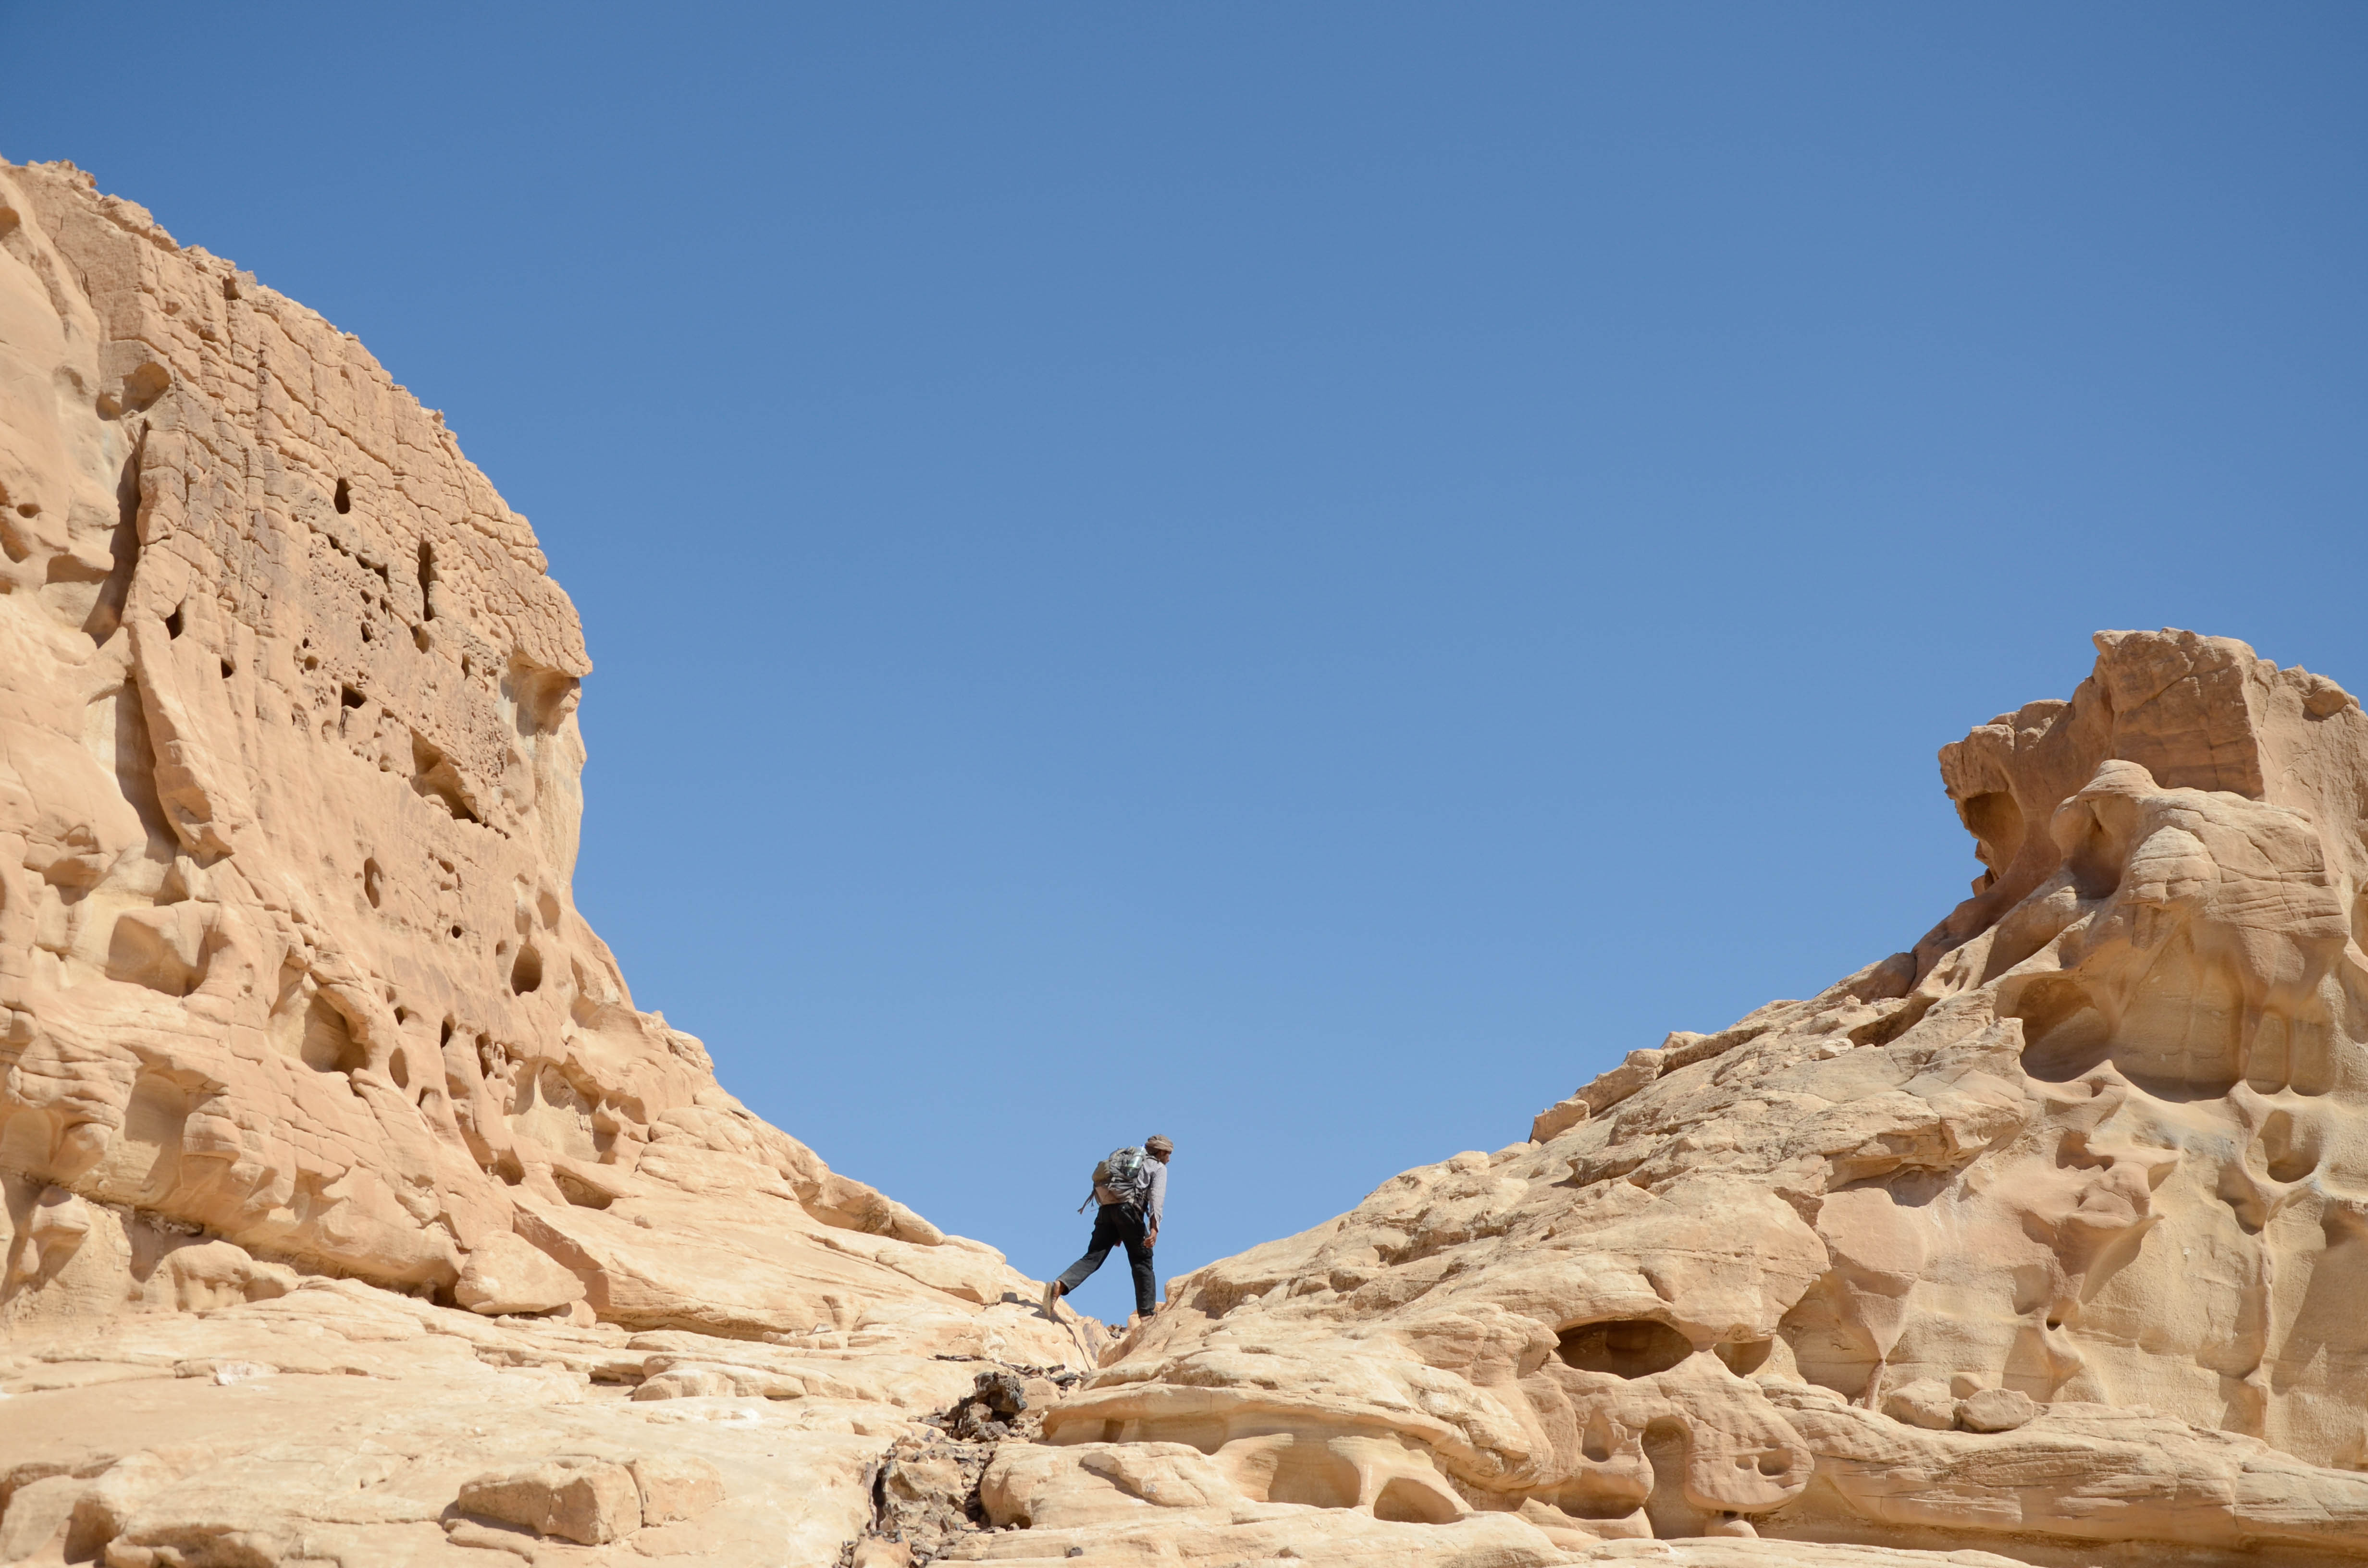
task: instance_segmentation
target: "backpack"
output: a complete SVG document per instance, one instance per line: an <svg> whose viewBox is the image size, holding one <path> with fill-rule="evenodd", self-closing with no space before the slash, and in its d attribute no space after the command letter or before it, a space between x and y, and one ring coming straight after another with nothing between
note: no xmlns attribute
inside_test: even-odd
<svg viewBox="0 0 2368 1568"><path fill-rule="evenodd" d="M1123 1205L1140 1211L1147 1202L1154 1184L1147 1152L1141 1147L1122 1147L1112 1152L1094 1166L1091 1192L1078 1212L1096 1203Z"/></svg>

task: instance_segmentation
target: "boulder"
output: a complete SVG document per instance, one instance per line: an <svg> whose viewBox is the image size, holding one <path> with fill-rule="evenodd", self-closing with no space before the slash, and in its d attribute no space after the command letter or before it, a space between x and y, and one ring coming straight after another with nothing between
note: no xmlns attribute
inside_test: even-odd
<svg viewBox="0 0 2368 1568"><path fill-rule="evenodd" d="M460 1305L485 1315L550 1312L585 1299L586 1288L580 1278L537 1248L512 1233L491 1234L469 1254L453 1292Z"/></svg>
<svg viewBox="0 0 2368 1568"><path fill-rule="evenodd" d="M2021 1391L1999 1388L1982 1390L1957 1403L1953 1412L1956 1424L1970 1431L1981 1433L2001 1433L2020 1428L2035 1418L2041 1409L2037 1403Z"/></svg>
<svg viewBox="0 0 2368 1568"><path fill-rule="evenodd" d="M639 1491L641 1517L643 1525L656 1525L696 1518L724 1500L726 1491L721 1475L711 1463L688 1455L646 1455L635 1458L628 1467Z"/></svg>
<svg viewBox="0 0 2368 1568"><path fill-rule="evenodd" d="M601 1545L632 1533L643 1525L641 1488L632 1471L623 1464L590 1457L557 1457L530 1467L480 1475L461 1485L456 1505L461 1513L516 1526L543 1536L554 1536L584 1545Z"/></svg>

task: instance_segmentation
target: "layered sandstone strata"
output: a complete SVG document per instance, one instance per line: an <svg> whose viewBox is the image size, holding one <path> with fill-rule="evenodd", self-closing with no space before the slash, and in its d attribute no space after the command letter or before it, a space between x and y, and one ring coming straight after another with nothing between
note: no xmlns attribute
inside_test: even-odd
<svg viewBox="0 0 2368 1568"><path fill-rule="evenodd" d="M1055 1556L1062 1539L1153 1562L1146 1541L1201 1539L1220 1556L1258 1504L1288 1503L1508 1546L1516 1524L1578 1554L1614 1538L1736 1538L2005 1552L2032 1562L2352 1561L2368 1549L2368 718L2339 686L2221 638L2100 633L2096 672L2073 696L2002 715L1941 753L1941 777L1985 867L1971 897L1923 940L1804 1002L1775 1002L1714 1035L1673 1034L1538 1116L1526 1141L1400 1175L1344 1217L1177 1280L1156 1324L1046 1424L1053 1447L1005 1449L985 1479L989 1509L1033 1527L980 1554L1004 1561Z"/></svg>
<svg viewBox="0 0 2368 1568"><path fill-rule="evenodd" d="M983 1244L949 1236L755 1117L719 1086L700 1042L635 1008L618 967L571 897L580 814L582 631L533 538L444 428L349 335L59 165L0 170L0 1557L70 1550L129 1562L485 1560L446 1540L461 1483L591 1455L604 1470L564 1470L613 1534L670 1447L704 1454L731 1483L721 1539L807 1540L829 1556L871 1516L863 1477L889 1441L970 1386L968 1358L1054 1369L1088 1342L1031 1311L1035 1288ZM669 1392L726 1410L721 1423L657 1420ZM370 1507L351 1506L353 1465L371 1471ZM767 1413L794 1397L804 1428Z"/></svg>
<svg viewBox="0 0 2368 1568"><path fill-rule="evenodd" d="M2368 717L2334 684L2188 632L2101 634L2096 674L2071 697L2005 714L1941 754L1942 778L1985 867L1972 897L1921 941L1821 993L1641 1051L1536 1118L1526 1140L1397 1176L1349 1215L1174 1281L1163 1313L1121 1343L1034 1312L1030 1280L825 1164L723 1091L699 1042L634 1008L615 962L573 906L582 637L525 524L356 341L60 165L0 169L0 1562L147 1568L698 1562L900 1568L919 1561L1524 1565L1646 1556L1684 1565L2348 1562L2368 1556Z"/></svg>

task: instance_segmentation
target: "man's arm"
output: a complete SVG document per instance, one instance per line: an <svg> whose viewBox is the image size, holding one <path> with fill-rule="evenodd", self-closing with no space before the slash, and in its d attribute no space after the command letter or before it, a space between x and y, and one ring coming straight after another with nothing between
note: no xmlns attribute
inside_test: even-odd
<svg viewBox="0 0 2368 1568"><path fill-rule="evenodd" d="M1154 1160L1150 1191L1146 1206L1146 1244L1154 1243L1163 1217L1167 1168L1165 1163Z"/></svg>

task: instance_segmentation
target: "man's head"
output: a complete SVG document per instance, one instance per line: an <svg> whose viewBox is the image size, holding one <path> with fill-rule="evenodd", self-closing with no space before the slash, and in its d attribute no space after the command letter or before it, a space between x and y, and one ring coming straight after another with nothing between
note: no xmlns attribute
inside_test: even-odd
<svg viewBox="0 0 2368 1568"><path fill-rule="evenodd" d="M1146 1140L1144 1150L1153 1157L1165 1164L1171 1158L1174 1144L1165 1135L1155 1135Z"/></svg>

